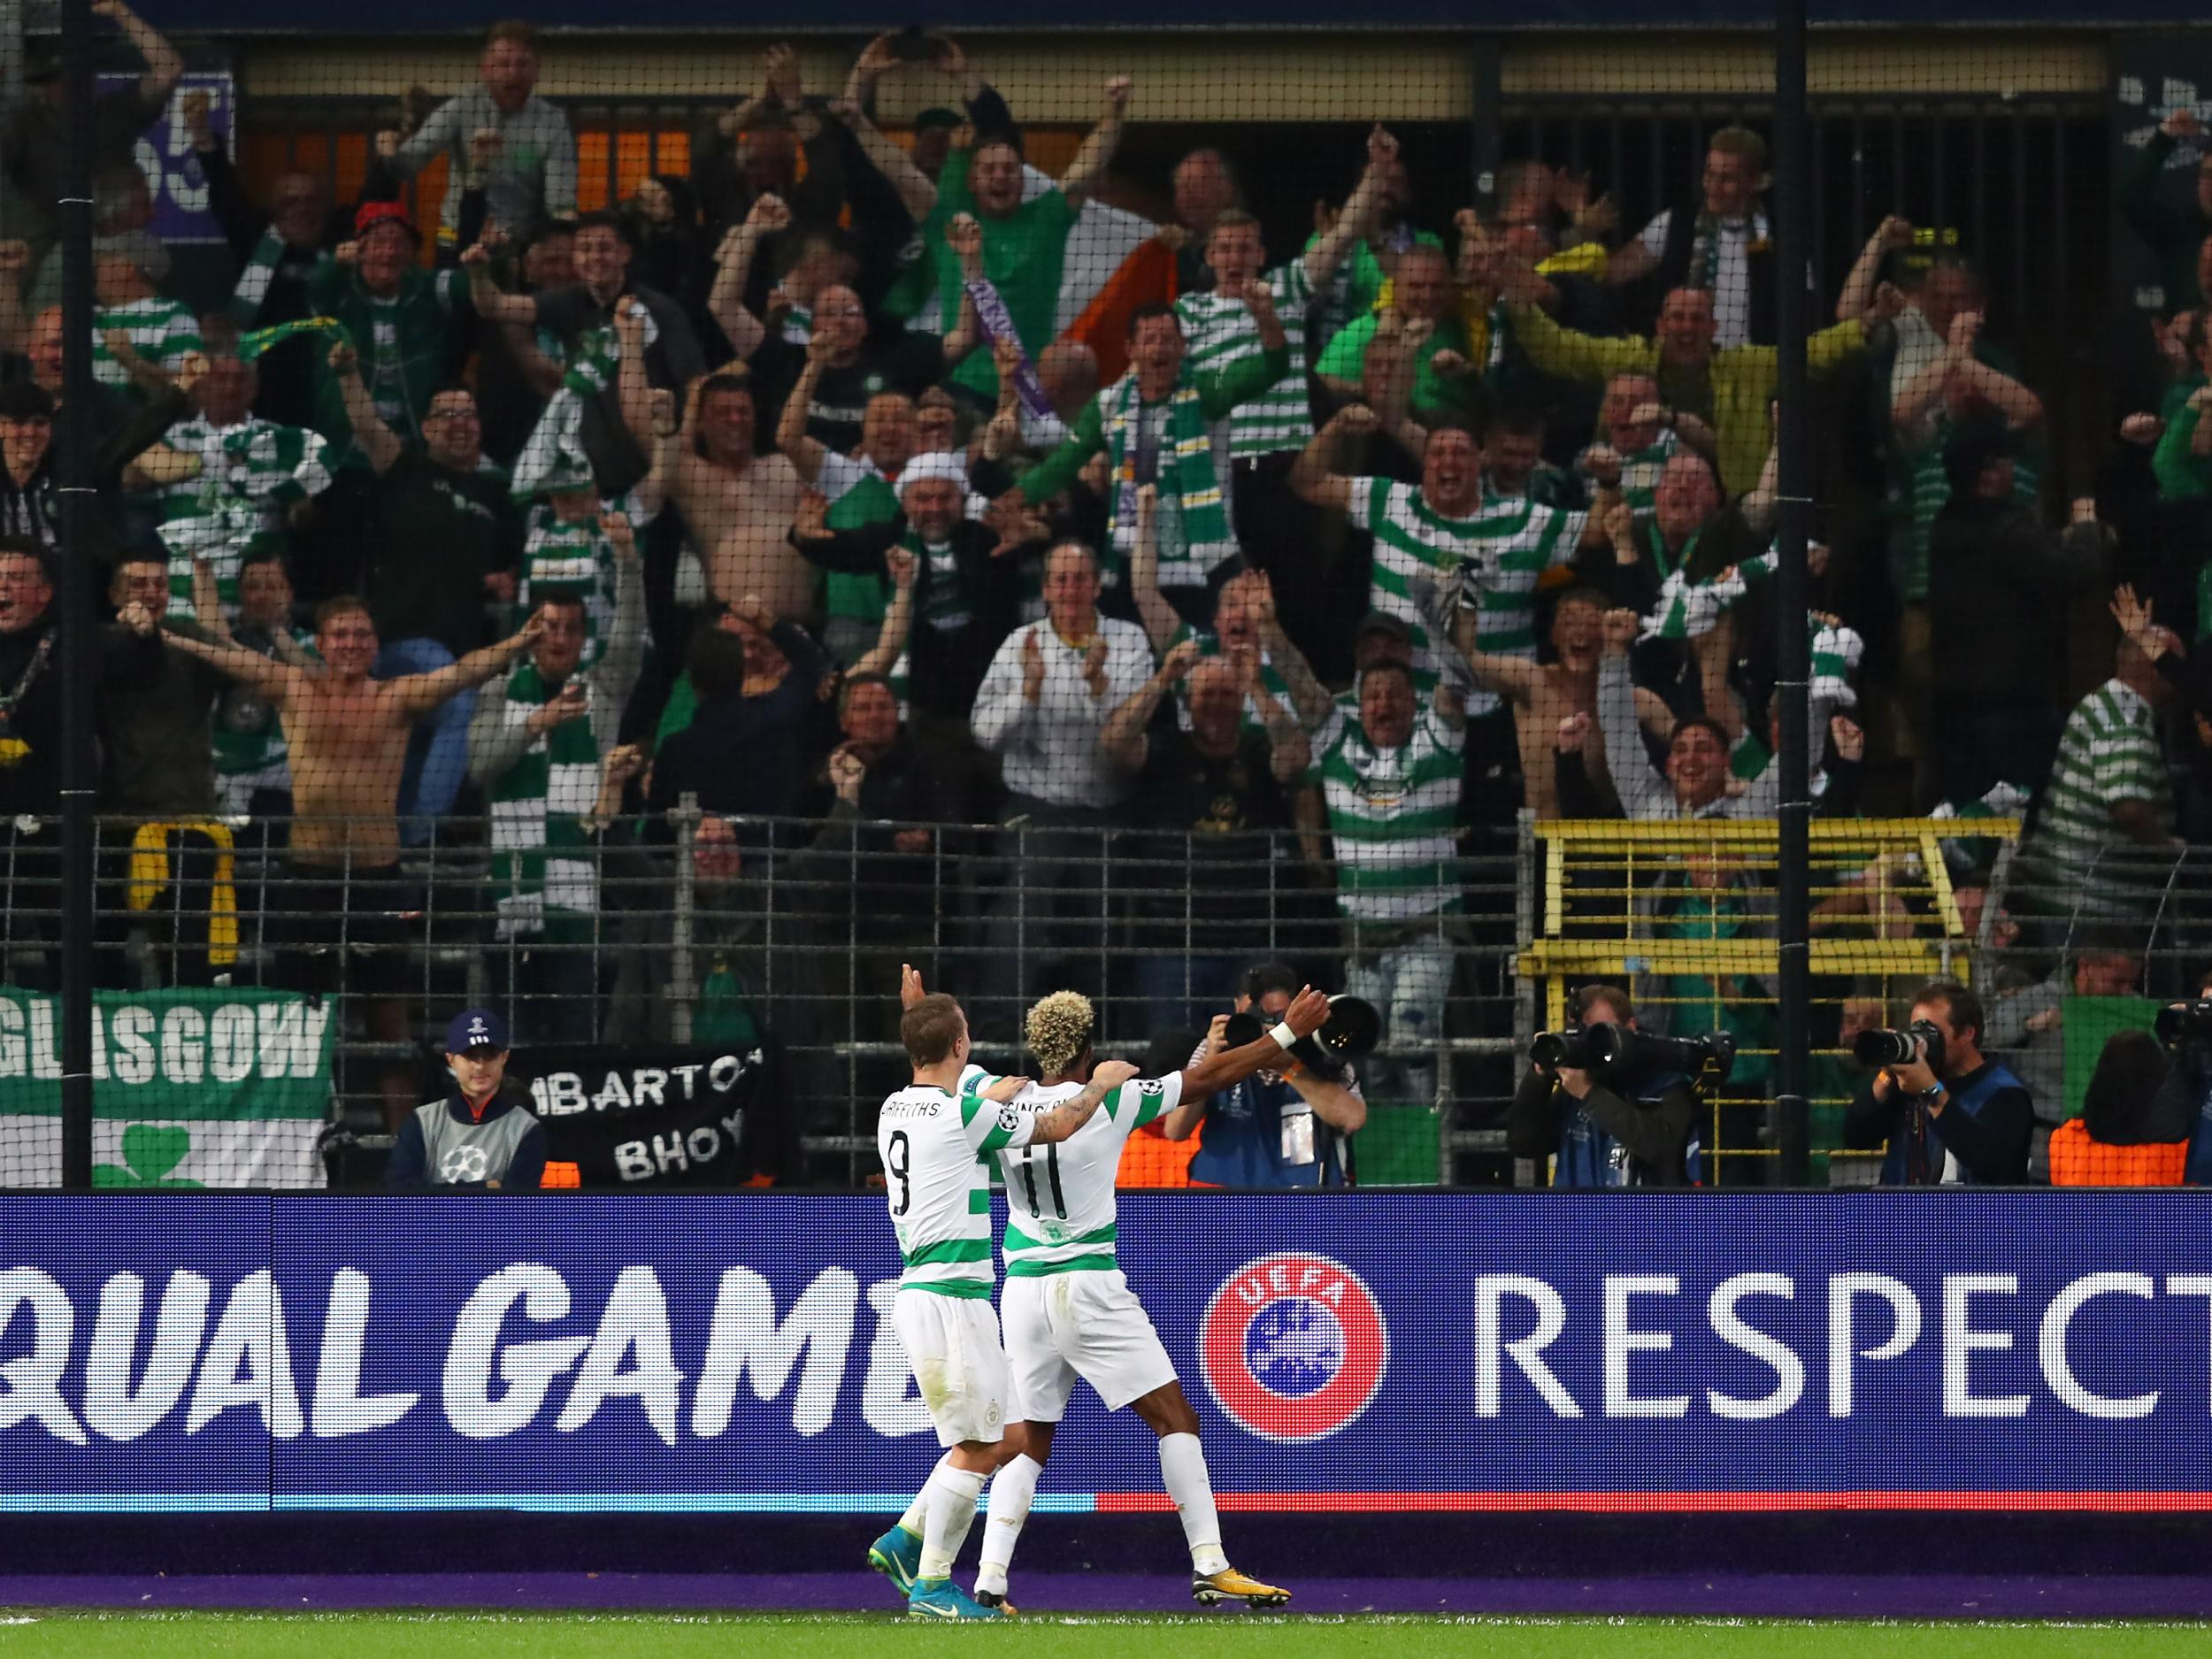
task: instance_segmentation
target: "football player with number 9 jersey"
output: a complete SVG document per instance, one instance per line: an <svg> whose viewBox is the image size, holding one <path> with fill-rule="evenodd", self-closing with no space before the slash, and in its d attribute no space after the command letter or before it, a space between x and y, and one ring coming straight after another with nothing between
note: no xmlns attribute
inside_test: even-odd
<svg viewBox="0 0 2212 1659"><path fill-rule="evenodd" d="M888 1209L904 1265L891 1317L945 1454L902 1517L869 1551L869 1563L906 1594L910 1616L952 1620L1000 1617L951 1584L950 1567L972 1524L983 1482L1011 1451L1005 1441L1007 1370L990 1298L994 1286L986 1158L1004 1148L1056 1145L1086 1124L1103 1097L1136 1073L1120 1062L1102 1066L1087 1086L1047 1111L1015 1111L1005 1102L1025 1079L994 1079L968 1065L969 1037L964 1012L950 996L920 995L917 979L902 1020L902 1037L914 1068L913 1082L884 1102L878 1128Z"/></svg>

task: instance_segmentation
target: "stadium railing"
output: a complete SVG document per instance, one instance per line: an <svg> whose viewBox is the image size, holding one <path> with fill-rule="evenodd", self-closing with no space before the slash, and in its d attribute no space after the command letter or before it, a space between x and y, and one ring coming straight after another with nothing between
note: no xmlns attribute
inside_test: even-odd
<svg viewBox="0 0 2212 1659"><path fill-rule="evenodd" d="M859 1187L875 1171L874 1105L908 1076L898 1033L899 967L909 961L968 1006L982 1059L1017 1064L1020 1012L1047 989L1079 987L1097 1006L1101 1052L1178 1067L1249 967L1279 959L1318 987L1338 992L1379 942L1348 939L1328 869L1310 863L1294 833L1195 838L1181 832L1039 832L1025 826L864 824L824 841L820 819L715 818L687 806L545 854L554 867L519 884L480 818L424 820L393 876L349 865L301 865L286 856L293 823L279 818L99 823L96 980L105 991L265 987L340 996L334 1022L331 1121L349 1147L380 1148L400 1108L436 1085L434 1044L454 1010L486 1004L511 1018L517 1047L588 1043L611 1051L774 1040L810 1180ZM1507 841L1463 862L1462 907L1444 924L1455 969L1450 992L1417 1042L1390 1037L1361 1069L1371 1115L1356 1147L1363 1184L1431 1185L1450 1179L1452 1153L1503 1150L1494 1129L1445 1143L1446 1127L1495 1119L1511 1085L1502 1061L1517 1048L1512 960L1534 910L1527 863ZM49 826L19 826L0 860L0 1117L25 1110L28 1034L43 1029L29 1002L56 985L59 920ZM0 1185L27 1179L26 1160L5 1155Z"/></svg>
<svg viewBox="0 0 2212 1659"><path fill-rule="evenodd" d="M1253 964L1280 959L1325 989L1358 988L1363 961L1337 911L1332 879L1290 833L1224 839L1125 830L1089 832L1084 845L1023 826L870 824L824 842L819 820L718 819L685 808L561 850L596 904L556 911L544 931L516 926L516 884L479 818L442 819L402 856L397 883L289 863L285 820L100 825L97 981L111 993L188 987L347 990L335 1005L328 1119L344 1146L380 1148L396 1107L434 1083L434 1041L452 1010L488 1004L511 1018L518 1048L587 1044L614 1053L772 1039L780 1052L783 1107L796 1117L804 1179L858 1187L874 1173L873 1104L905 1078L895 988L902 962L964 1001L985 1061L1020 1064L1019 1012L1045 989L1079 987L1097 1004L1101 1051L1171 1068ZM1532 1035L1562 1022L1570 993L1593 980L1626 987L1646 1030L1735 1033L1740 1056L1702 1129L1709 1186L1767 1187L1784 1179L1770 1102L1775 1045L1774 825L1770 821L1536 821L1525 818L1514 840L1470 841L1460 910L1444 925L1454 963L1449 995L1420 1041L1393 1034L1361 1068L1371 1118L1354 1147L1363 1185L1541 1184L1542 1171L1507 1161L1502 1117ZM2016 819L1816 820L1811 831L1816 1038L1808 1140L1815 1185L1870 1181L1880 1154L1840 1147L1842 1110L1861 1079L1845 1056L1853 1032L1905 1021L1916 987L1940 976L1972 985L1990 1016L1985 1048L2030 1083L2045 1129L2074 1114L2109 1037L2148 1027L2158 1002L2196 994L2212 949L2212 856L2196 849L2121 859L2062 876L2020 848ZM0 1113L5 1181L38 1181L57 1120L27 1100L53 1040L30 1001L53 987L58 914L41 833L19 825L0 857ZM1179 1185L1182 1159L1160 1148L1142 1179Z"/></svg>
<svg viewBox="0 0 2212 1659"><path fill-rule="evenodd" d="M1530 827L1541 904L1519 965L1527 991L1521 1002L1523 1037L1561 1025L1571 990L1596 980L1629 989L1641 1029L1682 1035L1728 1029L1739 1040L1737 1059L1727 1086L1711 1092L1701 1129L1708 1184L1722 1187L1773 1185L1779 1147L1769 1110L1776 1043L1776 824L1771 820L1701 819L1659 822L1546 821ZM1913 987L1939 976L1978 983L1978 929L1996 913L1979 901L1985 878L1955 880L1952 869L2016 847L2021 829L2016 819L1975 819L1969 826L1978 847L1963 856L1957 819L1816 820L1812 823L1811 967L1816 989L1816 1038L1809 1131L1816 1179L1848 1186L1870 1179L1880 1156L1840 1150L1841 1112L1858 1080L1843 1060L1848 1026L1902 1021Z"/></svg>

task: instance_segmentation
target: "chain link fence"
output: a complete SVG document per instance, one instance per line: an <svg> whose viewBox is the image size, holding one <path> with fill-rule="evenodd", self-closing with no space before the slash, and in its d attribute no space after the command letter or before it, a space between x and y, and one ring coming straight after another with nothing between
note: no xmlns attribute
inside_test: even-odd
<svg viewBox="0 0 2212 1659"><path fill-rule="evenodd" d="M1846 1052L1861 1033L1909 1025L1927 980L1965 979L1997 1056L2035 1097L2034 1173L2114 1035L2196 989L2211 701L2187 651L2201 637L2208 214L2198 31L1816 30L1801 86L1767 16L1726 31L1192 28L1177 34L686 35L474 18L462 35L234 29L216 12L97 13L86 109L71 115L50 6L0 6L0 814L5 815L0 1179L58 1171L59 994L86 970L97 993L95 1179L116 1185L304 1179L374 1179L380 1145L435 1088L445 1018L496 1009L527 1053L759 1052L795 1140L783 1177L850 1187L874 1175L873 1103L901 1081L899 965L960 996L983 1055L1018 1064L1024 1010L1047 990L1083 991L1103 1051L1175 1065L1265 963L1373 1003L1382 1018L1349 1156L1363 1184L1570 1184L1620 1174L1620 1141L1563 1104L1548 1144L1517 1110L1528 1042L1611 984L1652 1034L1731 1031L1738 1052L1664 1177L1722 1187L1896 1179L1895 1146ZM1801 690L1812 828L1809 1038L1793 1041L1778 1009L1801 962L1776 830ZM95 808L90 939L61 927L63 804ZM89 233L89 292L62 283L64 227ZM1187 1179L1180 1150L1148 1146L1147 1179Z"/></svg>

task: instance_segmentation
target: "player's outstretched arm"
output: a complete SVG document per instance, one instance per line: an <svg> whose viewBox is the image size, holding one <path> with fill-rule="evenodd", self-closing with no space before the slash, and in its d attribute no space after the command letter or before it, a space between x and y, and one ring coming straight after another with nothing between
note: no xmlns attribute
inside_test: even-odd
<svg viewBox="0 0 2212 1659"><path fill-rule="evenodd" d="M1034 1116L1028 1145L1046 1145L1067 1140L1087 1123L1105 1098L1123 1084L1137 1077L1139 1068L1125 1062L1109 1060L1095 1066L1091 1080L1080 1094L1048 1111Z"/></svg>
<svg viewBox="0 0 2212 1659"><path fill-rule="evenodd" d="M1248 1045L1214 1054L1184 1070L1181 1075L1181 1100L1199 1101L1277 1063L1294 1041L1314 1033L1325 1023L1329 1011L1328 997L1310 987L1303 987L1275 1029Z"/></svg>

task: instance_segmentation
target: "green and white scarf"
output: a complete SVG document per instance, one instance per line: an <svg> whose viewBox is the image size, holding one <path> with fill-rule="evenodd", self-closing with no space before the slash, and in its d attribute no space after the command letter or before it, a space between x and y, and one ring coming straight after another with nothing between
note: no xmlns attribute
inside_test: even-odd
<svg viewBox="0 0 2212 1659"><path fill-rule="evenodd" d="M1815 611L1807 617L1810 642L1810 680L1808 696L1814 702L1827 701L1836 710L1856 707L1857 695L1849 681L1863 657L1864 641L1855 630L1839 623L1832 623Z"/></svg>
<svg viewBox="0 0 2212 1659"><path fill-rule="evenodd" d="M1712 578L1696 580L1689 573L1686 564L1667 574L1652 612L1643 621L1639 637L1685 641L1701 637L1717 627L1722 616L1740 604L1750 589L1750 575L1764 575L1755 560L1752 565L1728 568Z"/></svg>
<svg viewBox="0 0 2212 1659"><path fill-rule="evenodd" d="M1746 241L1747 254L1763 249L1768 239L1768 227L1764 214L1753 213L1736 220L1724 220L1712 212L1699 211L1694 223L1692 248L1683 286L1690 288L1712 289L1717 286L1723 240L1730 228L1740 230Z"/></svg>
<svg viewBox="0 0 2212 1659"><path fill-rule="evenodd" d="M1654 443L1643 449L1620 457L1619 488L1624 500L1632 509L1640 512L1649 510L1655 503L1658 483L1667 464L1680 449L1680 440L1672 427L1661 427Z"/></svg>
<svg viewBox="0 0 2212 1659"><path fill-rule="evenodd" d="M939 632L953 632L967 627L974 619L973 602L962 580L956 552L949 541L932 548L910 526L899 539L898 546L915 558L917 587L920 591L919 608L914 623Z"/></svg>
<svg viewBox="0 0 2212 1659"><path fill-rule="evenodd" d="M1668 572L1654 610L1645 621L1640 637L1684 640L1699 637L1716 627L1722 614L1736 608L1752 590L1773 578L1778 564L1778 549L1772 544L1764 551L1707 580L1694 579L1688 572L1698 538L1694 534L1684 549L1678 565ZM1832 677L1840 682L1847 667L1855 667L1863 644L1849 629L1824 630L1816 617L1810 625L1815 633L1816 677L1817 680L1823 634L1847 637L1854 642L1847 664ZM1662 554L1662 545L1655 530L1651 539L1655 556ZM1828 653L1834 658L1842 648L1835 644Z"/></svg>
<svg viewBox="0 0 2212 1659"><path fill-rule="evenodd" d="M1859 696L1848 680L1863 659L1864 641L1851 627L1829 620L1817 611L1808 611L1807 625L1809 640L1810 674L1807 698L1816 712L1824 705L1832 714L1856 707ZM1760 776L1774 758L1767 745L1767 733L1749 723L1730 754L1732 775L1747 782ZM1814 788L1816 798L1825 786L1823 778L1816 775ZM1816 774L1819 757L1815 753Z"/></svg>
<svg viewBox="0 0 2212 1659"><path fill-rule="evenodd" d="M511 493L518 499L588 485L592 471L581 441L585 405L616 383L618 351L612 329L593 330L579 337L575 356L514 464Z"/></svg>
<svg viewBox="0 0 2212 1659"><path fill-rule="evenodd" d="M2001 781L1978 800L1939 802L1926 814L1932 819L1967 821L2024 818L2032 799L2026 792L2009 783ZM2002 842L1993 837L1955 834L1939 840L1939 849L1955 880L1965 879L1975 869L1985 869L1993 864ZM1925 879L1924 862L1916 851L1907 855L1904 866L1910 879L1917 880Z"/></svg>
<svg viewBox="0 0 2212 1659"><path fill-rule="evenodd" d="M264 232L240 273L227 307L229 316L242 327L250 327L258 319L273 277L283 263L287 244L273 227ZM333 264L330 254L319 250L314 258L314 274L320 277Z"/></svg>
<svg viewBox="0 0 2212 1659"><path fill-rule="evenodd" d="M1211 568L1237 551L1215 465L1211 435L1198 392L1185 372L1170 396L1156 474L1160 495L1179 506L1180 545L1159 547L1160 585L1193 586L1202 583ZM1125 547L1133 534L1139 483L1134 441L1141 426L1142 403L1133 370L1102 396L1111 478L1115 480L1113 540L1118 549ZM1163 529L1171 515L1162 513Z"/></svg>
<svg viewBox="0 0 2212 1659"><path fill-rule="evenodd" d="M557 518L549 503L541 502L530 509L520 564L518 599L526 615L552 596L575 595L584 601L586 637L583 663L588 667L598 660L612 626L617 580L613 544L599 524L597 515L573 522ZM627 501L602 503L628 514ZM588 479L572 487L586 487Z"/></svg>
<svg viewBox="0 0 2212 1659"><path fill-rule="evenodd" d="M565 722L536 738L521 757L493 783L488 792L494 867L499 938L541 934L549 910L588 915L597 910L595 869L580 821L591 812L598 795L599 755L588 717ZM504 720L511 728L524 726L557 692L526 659L509 679Z"/></svg>

